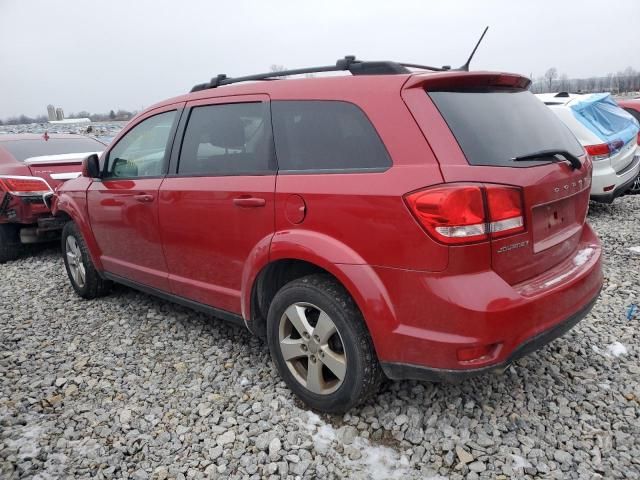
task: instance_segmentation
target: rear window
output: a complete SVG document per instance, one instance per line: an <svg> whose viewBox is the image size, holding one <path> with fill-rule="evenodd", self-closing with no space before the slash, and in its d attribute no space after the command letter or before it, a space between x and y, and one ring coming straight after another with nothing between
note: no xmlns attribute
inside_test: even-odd
<svg viewBox="0 0 640 480"><path fill-rule="evenodd" d="M528 91L500 89L502 90L464 91L447 91L427 92L436 105L458 142L469 163L473 165L520 167L530 167L532 162L513 162L513 158L534 153L543 150L564 150L576 156L583 155L583 149L570 131L555 115L549 108Z"/></svg>
<svg viewBox="0 0 640 480"><path fill-rule="evenodd" d="M640 122L640 111L630 108L626 108L625 106L624 110L628 112L630 114Z"/></svg>
<svg viewBox="0 0 640 480"><path fill-rule="evenodd" d="M272 106L273 125L279 169L287 171L306 171L335 172L386 169L391 165L391 160L382 142L373 126L360 108L353 104L340 101L273 101Z"/></svg>
<svg viewBox="0 0 640 480"><path fill-rule="evenodd" d="M17 161L23 161L29 158L41 156L76 153L85 153L101 151L105 149L105 145L95 140L85 137L80 137L76 138L51 138L46 141L44 139L0 141L0 147L6 149Z"/></svg>

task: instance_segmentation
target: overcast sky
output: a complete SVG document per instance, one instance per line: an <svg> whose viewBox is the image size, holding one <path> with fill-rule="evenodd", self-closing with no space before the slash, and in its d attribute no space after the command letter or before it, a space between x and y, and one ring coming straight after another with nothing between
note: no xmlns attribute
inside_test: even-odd
<svg viewBox="0 0 640 480"><path fill-rule="evenodd" d="M69 113L78 111L105 112L121 108L133 110L188 91L193 84L206 81L220 72L232 76L268 71L270 64L280 64L292 68L330 64L342 56L353 53L359 58L457 66L463 63L485 25L491 27L473 62L472 69L505 70L539 77L551 65L572 77L584 77L622 70L628 66L640 69L640 0L519 1L515 0L414 1L406 0L309 1L297 0L230 0L226 1L164 0L0 0L0 118L23 114L32 116L46 114L46 105L52 103Z"/></svg>

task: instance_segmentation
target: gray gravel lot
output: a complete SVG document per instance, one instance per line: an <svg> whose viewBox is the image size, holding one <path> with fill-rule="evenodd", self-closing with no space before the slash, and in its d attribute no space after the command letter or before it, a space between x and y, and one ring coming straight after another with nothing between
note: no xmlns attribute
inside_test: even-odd
<svg viewBox="0 0 640 480"><path fill-rule="evenodd" d="M640 254L628 249L640 245L640 197L624 197L611 206L591 205L590 219L604 243L606 258L604 291L590 316L564 337L509 368L504 374L481 377L456 386L403 381L385 385L376 399L342 417L319 416L305 409L277 377L265 346L241 329L120 286L107 298L86 302L75 296L67 280L56 246L38 248L32 255L0 267L0 479L27 478L158 478L451 478L640 478L640 314L630 321L624 316L630 303L640 304Z"/></svg>

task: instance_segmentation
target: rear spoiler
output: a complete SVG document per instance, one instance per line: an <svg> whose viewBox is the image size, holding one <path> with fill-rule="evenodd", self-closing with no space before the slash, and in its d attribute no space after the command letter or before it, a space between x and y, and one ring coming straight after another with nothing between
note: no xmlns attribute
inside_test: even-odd
<svg viewBox="0 0 640 480"><path fill-rule="evenodd" d="M405 84L403 88L423 88L427 90L461 90L479 88L498 87L502 87L522 89L527 89L532 81L528 78L517 74L498 72L487 72L479 71L469 72L457 70L445 71L436 75L430 74L417 74L410 77Z"/></svg>
<svg viewBox="0 0 640 480"><path fill-rule="evenodd" d="M96 152L87 152L63 154L51 155L38 156L25 159L23 163L29 166L33 165L52 164L81 164L85 157L94 154L101 155L101 150Z"/></svg>

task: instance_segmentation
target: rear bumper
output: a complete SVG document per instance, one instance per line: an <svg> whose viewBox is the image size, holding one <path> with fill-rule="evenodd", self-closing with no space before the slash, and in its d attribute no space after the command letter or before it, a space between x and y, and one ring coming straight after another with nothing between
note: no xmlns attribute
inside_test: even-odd
<svg viewBox="0 0 640 480"><path fill-rule="evenodd" d="M635 155L631 164L620 172L616 172L612 167L598 167L594 162L594 168L592 182L591 194L590 198L595 201L603 203L611 203L617 198L622 195L630 188L640 172L640 153ZM615 185L614 189L608 192L604 192L604 187Z"/></svg>
<svg viewBox="0 0 640 480"><path fill-rule="evenodd" d="M479 368L463 370L445 369L436 369L407 364L382 362L381 367L388 378L396 380L403 379L409 379L439 382L457 382L493 371L501 371L505 369L513 362L541 348L566 333L589 314L599 295L599 293L583 308L565 320L527 340L515 349L506 360L500 363Z"/></svg>
<svg viewBox="0 0 640 480"><path fill-rule="evenodd" d="M385 290L378 298L386 300L392 307L393 318L389 320L376 314L375 308L380 303L372 303L374 310L363 309L381 364L389 377L396 379L404 378L439 379L464 378L507 365L515 359L536 349L567 331L588 313L602 286L601 246L596 234L586 224L575 252L550 270L517 285L510 285L492 270L455 275L404 270L380 267L373 267Z"/></svg>

